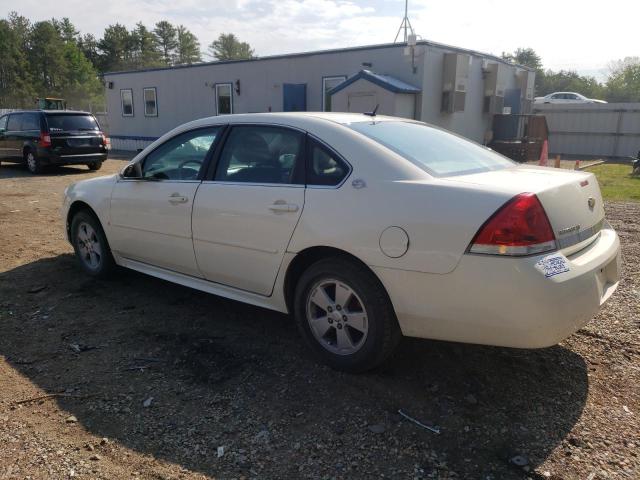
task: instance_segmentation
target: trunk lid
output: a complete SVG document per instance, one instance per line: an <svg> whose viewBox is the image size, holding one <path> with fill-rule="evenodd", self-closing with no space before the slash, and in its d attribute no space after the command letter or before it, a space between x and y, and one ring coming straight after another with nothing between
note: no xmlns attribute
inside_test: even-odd
<svg viewBox="0 0 640 480"><path fill-rule="evenodd" d="M513 168L448 178L449 181L469 183L509 193L515 195L526 192L536 193L546 212L560 249L566 248L579 243L592 237L600 231L604 218L603 200L596 177L591 172L574 171L543 167L529 166L519 166Z"/></svg>

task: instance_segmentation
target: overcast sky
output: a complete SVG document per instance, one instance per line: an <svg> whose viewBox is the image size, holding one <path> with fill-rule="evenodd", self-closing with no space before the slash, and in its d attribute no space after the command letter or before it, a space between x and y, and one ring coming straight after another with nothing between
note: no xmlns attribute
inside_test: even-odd
<svg viewBox="0 0 640 480"><path fill-rule="evenodd" d="M188 27L200 40L203 49L222 32L233 32L253 46L258 56L320 49L392 42L404 14L404 0L111 0L96 2L81 0L61 0L50 2L39 0L0 0L0 16L5 17L12 9L34 21L67 16L83 32L101 36L105 26L118 22L130 27L140 20L149 26L162 19ZM603 2L576 0L538 0L531 2L518 2L511 0L409 0L409 17L417 34L426 39L495 54L521 47L533 47L541 56L546 68L577 70L582 73L604 76L610 61L640 54L638 27L640 4L639 0L610 0Z"/></svg>

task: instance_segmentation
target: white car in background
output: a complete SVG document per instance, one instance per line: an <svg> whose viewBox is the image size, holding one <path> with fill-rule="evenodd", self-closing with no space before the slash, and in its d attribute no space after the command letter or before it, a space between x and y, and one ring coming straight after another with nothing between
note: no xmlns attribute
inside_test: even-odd
<svg viewBox="0 0 640 480"><path fill-rule="evenodd" d="M601 100L588 98L580 94L573 92L555 92L542 97L537 97L534 99L534 103L570 104L578 104L599 103L603 104L608 102Z"/></svg>
<svg viewBox="0 0 640 480"><path fill-rule="evenodd" d="M519 165L473 142L422 123L401 118L333 113L271 113L216 116L188 123L169 132L138 154L119 174L79 181L65 191L63 214L67 235L85 272L96 277L108 274L118 265L207 292L278 311L292 313L307 344L324 362L339 370L360 371L375 367L393 351L402 335L453 341L526 348L547 347L562 340L590 320L618 286L620 251L618 235L605 220L602 197L594 174Z"/></svg>

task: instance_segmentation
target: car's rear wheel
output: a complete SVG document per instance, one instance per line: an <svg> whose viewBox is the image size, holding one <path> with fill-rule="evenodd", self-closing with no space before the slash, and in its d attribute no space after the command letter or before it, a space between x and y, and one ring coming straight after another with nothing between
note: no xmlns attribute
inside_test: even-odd
<svg viewBox="0 0 640 480"><path fill-rule="evenodd" d="M392 353L401 338L401 334L393 308L386 292L376 277L362 265L348 259L338 258L331 258L316 262L303 273L296 289L294 304L296 321L303 337L314 352L322 361L335 369L352 372L366 371L379 365Z"/></svg>
<svg viewBox="0 0 640 480"><path fill-rule="evenodd" d="M32 174L42 173L44 169L42 163L32 150L26 150L24 154L24 159L28 169Z"/></svg>
<svg viewBox="0 0 640 480"><path fill-rule="evenodd" d="M105 235L100 223L95 216L86 211L80 211L73 218L71 225L71 237L73 246L77 257L82 267L88 274L98 277L108 277L115 269L116 265L111 252Z"/></svg>
<svg viewBox="0 0 640 480"><path fill-rule="evenodd" d="M90 170L95 171L99 170L102 166L102 162L98 161L96 162L92 162L87 164L87 166Z"/></svg>

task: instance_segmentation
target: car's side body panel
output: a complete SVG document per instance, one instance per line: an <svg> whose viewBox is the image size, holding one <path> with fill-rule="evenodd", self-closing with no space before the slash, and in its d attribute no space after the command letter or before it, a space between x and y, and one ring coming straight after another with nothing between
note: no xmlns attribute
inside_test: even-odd
<svg viewBox="0 0 640 480"><path fill-rule="evenodd" d="M254 185L246 183L203 182L198 191L192 216L193 232L193 246L200 271L207 280L266 296L271 295L281 262L297 223L304 209L305 189L303 185Z"/></svg>
<svg viewBox="0 0 640 480"><path fill-rule="evenodd" d="M196 264L191 231L191 213L196 192L200 184L200 181L143 181L118 179L113 189L111 199L109 232L108 237L112 250L121 256L196 277L202 276Z"/></svg>

